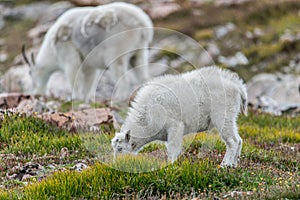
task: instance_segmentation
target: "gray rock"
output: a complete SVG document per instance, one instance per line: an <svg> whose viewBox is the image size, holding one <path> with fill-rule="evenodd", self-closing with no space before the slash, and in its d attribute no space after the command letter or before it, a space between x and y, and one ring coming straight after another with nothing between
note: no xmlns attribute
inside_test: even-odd
<svg viewBox="0 0 300 200"><path fill-rule="evenodd" d="M53 170L57 168L57 165L55 163L51 163L47 165L47 167Z"/></svg>
<svg viewBox="0 0 300 200"><path fill-rule="evenodd" d="M280 115L284 113L299 113L300 103L300 93L299 89L300 85L300 76L293 75L289 74L260 74L255 76L250 80L248 81L247 86L248 96L249 102L253 107L255 109L260 109L264 112L271 113L271 114Z"/></svg>
<svg viewBox="0 0 300 200"><path fill-rule="evenodd" d="M219 62L224 64L230 67L235 67L239 65L247 65L249 62L246 56L241 52L237 52L234 56L227 57L221 56L218 57L218 60Z"/></svg>
<svg viewBox="0 0 300 200"><path fill-rule="evenodd" d="M179 10L180 8L180 6L176 3L168 2L170 3L163 3L159 2L159 3L152 4L152 5L149 9L148 7L148 12L152 19L163 18Z"/></svg>
<svg viewBox="0 0 300 200"><path fill-rule="evenodd" d="M78 163L72 167L71 170L74 170L78 172L83 172L81 171L88 168L88 166L84 163Z"/></svg>
<svg viewBox="0 0 300 200"><path fill-rule="evenodd" d="M60 152L60 159L64 159L69 157L70 155L69 150L65 147L63 147Z"/></svg>
<svg viewBox="0 0 300 200"><path fill-rule="evenodd" d="M215 36L219 39L223 38L225 36L230 32L235 30L236 27L235 26L233 23L227 23L226 25L222 26L218 26L215 30Z"/></svg>
<svg viewBox="0 0 300 200"><path fill-rule="evenodd" d="M219 48L216 43L212 42L211 41L208 45L207 50L208 54L212 57L214 58L220 55L221 52Z"/></svg>
<svg viewBox="0 0 300 200"><path fill-rule="evenodd" d="M8 57L8 53L4 51L0 51L0 63L2 63L6 61L7 61Z"/></svg>
<svg viewBox="0 0 300 200"><path fill-rule="evenodd" d="M68 1L60 1L58 2L53 4L47 7L46 11L45 9L43 15L39 18L38 23L38 25L43 25L50 24L54 23L57 18L66 11L71 8L75 6L74 5Z"/></svg>
<svg viewBox="0 0 300 200"><path fill-rule="evenodd" d="M202 54L208 57L208 60L212 60L212 59L207 52L199 43L187 36L179 33L165 30L159 30L155 30L157 34L166 34L172 36L167 36L154 42L153 46L149 47L155 49L150 51L150 63L160 63L160 61L164 61L163 65L165 65L174 69L174 68L178 68L185 65L203 66L203 60L200 58ZM211 48L212 53L215 53L215 49ZM206 59L204 63L207 63ZM158 74L155 71L154 74ZM164 62L167 61L167 63Z"/></svg>
<svg viewBox="0 0 300 200"><path fill-rule="evenodd" d="M111 110L108 108L97 108L93 109L88 109L80 111L73 111L65 113L60 112L50 113L44 113L40 115L37 116L45 121L55 125L60 128L62 128L72 132L77 132L81 130L89 131L91 128L98 127L101 125L108 124L113 124L114 118L113 118Z"/></svg>
<svg viewBox="0 0 300 200"><path fill-rule="evenodd" d="M16 108L20 103L23 100L32 98L32 97L28 95L24 95L19 93L1 93L0 96L0 109L5 109Z"/></svg>
<svg viewBox="0 0 300 200"><path fill-rule="evenodd" d="M247 31L246 31L245 35L247 39L256 39L264 35L264 33L261 29L256 27L253 32Z"/></svg>
<svg viewBox="0 0 300 200"><path fill-rule="evenodd" d="M25 20L23 19L30 20L37 20L44 14L46 9L50 6L50 3L44 1L40 2L35 2L30 4L14 7L16 8L8 9L5 11L3 16L6 18L18 20Z"/></svg>
<svg viewBox="0 0 300 200"><path fill-rule="evenodd" d="M300 53L294 58L296 59L294 59L289 62L289 66L288 66L292 72L297 73L295 74L300 74Z"/></svg>
<svg viewBox="0 0 300 200"><path fill-rule="evenodd" d="M29 174L24 174L21 179L21 181L27 181L34 177L35 176L33 176Z"/></svg>
<svg viewBox="0 0 300 200"><path fill-rule="evenodd" d="M300 76L293 75L275 74L260 74L255 76L250 80L248 81L247 85L249 97L249 101L255 103L255 99L259 96L267 96L271 97L275 100L280 103L289 102L296 103L300 103L300 97L298 87L299 89L300 81Z"/></svg>
<svg viewBox="0 0 300 200"><path fill-rule="evenodd" d="M257 97L259 96L268 95L268 93L270 89L271 86L277 83L277 78L275 75L271 74L259 74L255 76L247 82L247 86L248 98L249 102L255 105L258 103Z"/></svg>
<svg viewBox="0 0 300 200"><path fill-rule="evenodd" d="M6 24L3 16L1 14L0 17L0 30L2 30L5 26Z"/></svg>
<svg viewBox="0 0 300 200"><path fill-rule="evenodd" d="M24 181L32 177L33 176L35 176L43 174L45 171L44 167L37 163L27 162L29 163L26 163L21 167L20 168L15 179L17 179L21 181Z"/></svg>
<svg viewBox="0 0 300 200"><path fill-rule="evenodd" d="M46 103L40 100L33 98L29 98L31 99L25 99L20 102L16 108L16 111L19 113L23 113L29 116L30 115L41 114L47 112L55 112L49 107L48 107Z"/></svg>
<svg viewBox="0 0 300 200"><path fill-rule="evenodd" d="M216 43L212 42L210 42L207 46L206 51L205 51L200 54L199 61L200 66L205 66L214 64L214 59L218 57L219 56L221 52L219 48Z"/></svg>
<svg viewBox="0 0 300 200"><path fill-rule="evenodd" d="M284 32L285 33L281 35L279 40L284 42L288 42L292 43L300 40L300 32L299 32L296 34L291 33L289 30L287 30Z"/></svg>
<svg viewBox="0 0 300 200"><path fill-rule="evenodd" d="M29 72L29 67L26 65L21 65L17 66L14 66L9 69L3 76L4 77L0 77L0 83L2 90L2 92L10 92L29 93L32 87L32 81Z"/></svg>
<svg viewBox="0 0 300 200"><path fill-rule="evenodd" d="M282 114L279 108L278 102L271 98L272 97L266 96L258 96L257 98L258 104L257 108L261 109L263 112L272 114L278 116Z"/></svg>
<svg viewBox="0 0 300 200"><path fill-rule="evenodd" d="M29 30L27 35L29 35L27 36L33 40L33 44L40 44L42 42L43 38L42 38L43 36L48 30L51 26L53 24L44 24L36 26L35 27Z"/></svg>

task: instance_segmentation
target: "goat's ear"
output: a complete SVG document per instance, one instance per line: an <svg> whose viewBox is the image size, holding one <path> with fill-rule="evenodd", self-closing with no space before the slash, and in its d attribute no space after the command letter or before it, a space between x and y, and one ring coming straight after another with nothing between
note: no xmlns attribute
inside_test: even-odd
<svg viewBox="0 0 300 200"><path fill-rule="evenodd" d="M91 24L96 23L97 17L97 12L95 11L93 11L90 13L85 17L84 18L82 21L80 30L82 35L85 37L88 37L88 35L86 31L86 29L87 27L93 25Z"/></svg>
<svg viewBox="0 0 300 200"><path fill-rule="evenodd" d="M108 32L117 24L118 20L118 18L115 12L116 11L110 10L109 10L105 12L104 13L103 15L99 15L99 16L95 21L96 24L107 31Z"/></svg>
<svg viewBox="0 0 300 200"><path fill-rule="evenodd" d="M58 40L62 41L66 41L70 39L71 37L72 31L72 27L69 26L69 25L63 24L65 25L61 25L58 29L56 35L56 43Z"/></svg>
<svg viewBox="0 0 300 200"><path fill-rule="evenodd" d="M125 134L125 142L129 142L131 136L130 135L130 130L128 130Z"/></svg>
<svg viewBox="0 0 300 200"><path fill-rule="evenodd" d="M95 11L92 11L87 15L83 21L85 26L91 26L94 22L96 25L99 21L101 17L99 16L102 16L101 13L100 14L97 10L93 10Z"/></svg>

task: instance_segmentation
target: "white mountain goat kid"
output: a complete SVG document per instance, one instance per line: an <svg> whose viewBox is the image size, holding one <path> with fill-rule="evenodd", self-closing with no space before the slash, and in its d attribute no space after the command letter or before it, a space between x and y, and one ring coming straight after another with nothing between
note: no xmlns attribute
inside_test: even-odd
<svg viewBox="0 0 300 200"><path fill-rule="evenodd" d="M111 141L115 153L126 153L133 152L137 153L144 145L155 140L166 141L168 160L174 163L181 151L183 136L187 134L208 130L215 127L226 145L226 153L221 165L236 167L242 146L242 140L238 133L236 120L241 109L244 114L247 114L247 97L246 88L241 79L239 79L238 75L227 70L223 70L217 67L207 67L177 75L168 75L156 78L148 83L144 84L138 92L129 111L126 119L120 130Z"/></svg>
<svg viewBox="0 0 300 200"><path fill-rule="evenodd" d="M58 70L62 70L65 74L73 88L75 98L88 100L91 96L91 92L96 86L97 70L105 70L108 66L112 72L112 77L115 82L128 70L131 58L134 56L136 61L132 67L145 66L135 74L137 80L146 80L149 76L147 65L148 65L148 47L153 37L153 25L151 20L147 14L140 8L131 4L118 2L94 7L72 8L59 17L53 26L48 30L35 61L32 59L31 64L23 51L24 60L31 66L31 74L33 81L35 94L45 94L48 80L52 73ZM121 92L127 90L129 80L126 79L121 90Z"/></svg>

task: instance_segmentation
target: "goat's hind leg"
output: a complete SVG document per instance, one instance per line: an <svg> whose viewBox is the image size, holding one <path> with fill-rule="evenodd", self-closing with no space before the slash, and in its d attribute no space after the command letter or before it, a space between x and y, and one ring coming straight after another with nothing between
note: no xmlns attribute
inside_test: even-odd
<svg viewBox="0 0 300 200"><path fill-rule="evenodd" d="M236 167L237 165L238 159L240 155L242 146L242 140L238 133L237 126L235 121L231 122L226 122L226 120L224 126L222 130L219 130L221 138L225 142L226 146L226 151L225 155L221 164L221 166L226 167Z"/></svg>
<svg viewBox="0 0 300 200"><path fill-rule="evenodd" d="M84 99L86 103L91 99L94 94L95 97L95 93L92 93L96 91L98 82L97 83L97 79L99 75L100 74L98 70L94 68L88 68L83 70L84 81L85 82L81 83L81 89L83 92Z"/></svg>
<svg viewBox="0 0 300 200"><path fill-rule="evenodd" d="M212 112L211 121L214 127L216 127L219 133L221 138L226 145L226 151L225 155L221 164L222 167L236 167L238 162L238 158L240 154L242 146L242 140L238 133L237 123L236 122L238 115L240 106L239 105L240 94L234 89L226 85L222 87L224 87L226 93L219 93L219 98L213 99L212 105L214 105ZM225 101L220 101L221 97L225 98Z"/></svg>

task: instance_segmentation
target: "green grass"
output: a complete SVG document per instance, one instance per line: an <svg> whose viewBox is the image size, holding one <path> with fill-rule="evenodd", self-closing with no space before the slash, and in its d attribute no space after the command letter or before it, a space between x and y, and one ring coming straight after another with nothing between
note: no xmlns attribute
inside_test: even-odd
<svg viewBox="0 0 300 200"><path fill-rule="evenodd" d="M28 118L21 116L6 116L1 124L0 133L0 144L7 147L1 149L1 153L10 153L20 155L42 155L46 153L53 154L53 149L58 152L63 146L78 153L77 157L86 157L86 150L93 156L97 158L96 164L91 164L89 168L80 173L67 169L66 171L56 172L40 182L33 181L26 187L22 182L6 181L1 185L11 185L5 189L0 190L0 199L68 199L77 198L81 199L142 198L153 197L160 198L165 195L169 198L182 197L193 197L212 198L228 194L232 191L241 191L247 192L251 194L243 197L251 199L263 199L268 198L273 199L278 197L296 199L300 197L300 160L299 152L294 152L290 149L281 147L293 147L300 143L299 118L275 117L263 114L250 113L248 117L242 116L238 119L240 134L244 141L241 160L237 169L222 169L219 165L224 155L226 148L215 131L193 135L185 140L185 146L186 150L174 164L167 163L163 157L155 156L164 154L165 148L160 144L154 143L145 147L141 153L136 156L119 156L113 163L110 142L113 134L103 134L83 133L78 135L70 134L47 124L33 117Z"/></svg>
<svg viewBox="0 0 300 200"><path fill-rule="evenodd" d="M8 115L4 117L4 118L1 124L0 131L0 141L2 148L0 149L0 153L30 155L35 154L39 155L50 154L54 152L59 152L64 146L70 150L81 149L81 141L78 136L69 134L67 131L59 129L46 123L43 121L34 117L28 117L15 115L8 117Z"/></svg>
<svg viewBox="0 0 300 200"><path fill-rule="evenodd" d="M57 199L69 199L74 197L81 198L103 198L107 199L115 197L124 197L127 195L133 195L137 197L145 197L153 195L178 193L183 194L189 194L193 188L195 195L207 190L208 192L224 191L231 189L231 188L252 190L259 187L260 183L269 184L273 182L271 171L261 171L255 173L251 170L239 168L237 169L226 169L218 168L217 164L207 159L192 163L188 160L181 160L173 165L169 165L156 171L149 173L132 174L113 169L102 164L97 164L90 169L80 173L73 172L57 173L50 178L37 184L31 185L25 188L23 199L46 199L50 197Z"/></svg>

